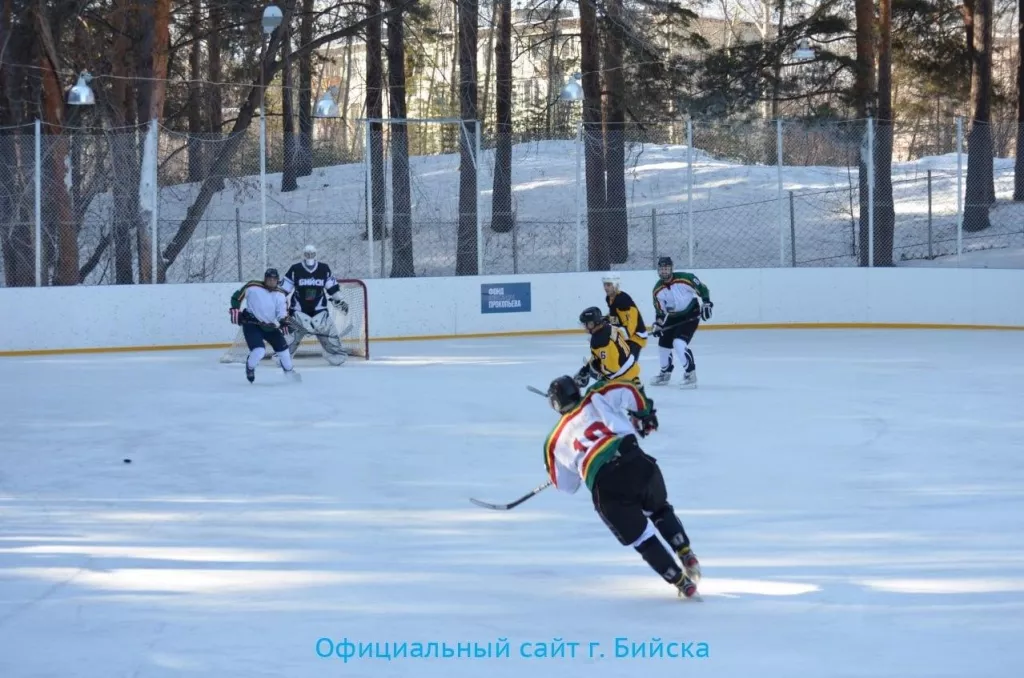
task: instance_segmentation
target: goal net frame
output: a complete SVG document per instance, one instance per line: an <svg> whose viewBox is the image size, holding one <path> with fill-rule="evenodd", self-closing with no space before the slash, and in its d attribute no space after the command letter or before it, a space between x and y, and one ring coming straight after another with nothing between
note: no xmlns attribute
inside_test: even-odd
<svg viewBox="0 0 1024 678"><path fill-rule="evenodd" d="M364 281L360 279L346 278L336 280L342 291L352 290L352 294L343 294L349 309L348 313L342 313L329 303L328 313L341 337L341 342L349 358L370 359L369 338L369 328L368 291ZM234 340L218 362L229 364L245 362L249 352L244 336L243 329L239 327ZM324 351L317 336L306 334L293 358L322 358ZM263 360L272 360L276 354L270 346L265 343L267 353Z"/></svg>

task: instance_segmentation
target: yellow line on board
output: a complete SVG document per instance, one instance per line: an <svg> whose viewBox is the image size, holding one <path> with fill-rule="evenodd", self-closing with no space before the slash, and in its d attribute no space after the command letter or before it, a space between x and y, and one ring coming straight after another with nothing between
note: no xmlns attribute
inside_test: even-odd
<svg viewBox="0 0 1024 678"><path fill-rule="evenodd" d="M941 330L977 330L1024 331L1024 326L1005 325L920 323L740 323L724 325L701 325L700 331L735 330L772 330L871 329ZM226 349L232 347L231 343L141 346L0 351L0 357L15 357L78 354ZM422 335L399 337L385 337L371 338L369 342L430 341L434 340L566 335L584 333L582 329L562 329L438 335Z"/></svg>

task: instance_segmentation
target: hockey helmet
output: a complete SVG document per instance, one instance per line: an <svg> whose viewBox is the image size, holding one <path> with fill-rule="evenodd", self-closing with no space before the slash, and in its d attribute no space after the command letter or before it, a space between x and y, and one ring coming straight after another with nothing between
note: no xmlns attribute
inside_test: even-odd
<svg viewBox="0 0 1024 678"><path fill-rule="evenodd" d="M581 394L578 386L571 376L563 375L552 381L547 392L549 402L554 410L562 414L564 414L572 410L581 400Z"/></svg>
<svg viewBox="0 0 1024 678"><path fill-rule="evenodd" d="M583 325L589 328L590 324L601 324L605 319L603 312L597 307L592 306L585 309L579 316L579 322Z"/></svg>
<svg viewBox="0 0 1024 678"><path fill-rule="evenodd" d="M674 268L673 260L667 256L659 257L657 265L659 278L666 281L671 278Z"/></svg>
<svg viewBox="0 0 1024 678"><path fill-rule="evenodd" d="M279 280L280 278L277 268L268 268L264 274L264 280L271 278L276 279L274 280Z"/></svg>
<svg viewBox="0 0 1024 678"><path fill-rule="evenodd" d="M619 275L615 273L606 273L602 278L602 282L606 285L611 284L617 289L619 288L621 279Z"/></svg>

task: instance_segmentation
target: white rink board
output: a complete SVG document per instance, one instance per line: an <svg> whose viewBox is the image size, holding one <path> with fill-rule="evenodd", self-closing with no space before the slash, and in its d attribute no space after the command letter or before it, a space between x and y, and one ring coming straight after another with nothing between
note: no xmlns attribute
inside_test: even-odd
<svg viewBox="0 0 1024 678"><path fill-rule="evenodd" d="M983 325L1024 327L1024 271L992 269L863 268L797 269L718 269L694 272L709 286L715 306L714 318L705 327L728 325L816 323ZM228 321L229 298L238 283L192 284L0 289L0 303L5 321L0 328L0 352L147 347L181 347L230 343L236 330ZM579 312L589 305L604 306L600 272L527 275L368 280L370 339L384 339L565 330L576 329ZM481 313L481 285L498 286L509 283L530 283L530 312ZM657 276L652 270L620 272L623 288L636 300L649 323L653 312L651 293Z"/></svg>

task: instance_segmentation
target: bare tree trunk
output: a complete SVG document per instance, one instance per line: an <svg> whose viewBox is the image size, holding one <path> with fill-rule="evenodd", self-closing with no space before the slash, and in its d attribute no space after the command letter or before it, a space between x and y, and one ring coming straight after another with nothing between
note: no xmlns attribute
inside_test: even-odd
<svg viewBox="0 0 1024 678"><path fill-rule="evenodd" d="M873 0L856 0L855 8L856 22L856 48L857 52L854 89L858 117L864 125L864 131L861 151L859 155L859 264L867 267L869 263L869 192L871 188L868 180L867 153L872 152L867 146L867 119L875 117L876 108L875 71L875 49L874 44L875 16Z"/></svg>
<svg viewBox="0 0 1024 678"><path fill-rule="evenodd" d="M383 115L382 23L379 17L381 10L381 0L368 0L367 9L370 22L367 26L366 36L366 118L371 119L381 119ZM372 236L374 241L384 238L385 186L383 148L383 130L381 122L372 122L370 126L370 148L366 150L370 154L371 168L372 223Z"/></svg>
<svg viewBox="0 0 1024 678"><path fill-rule="evenodd" d="M0 15L0 60L5 65L0 70L0 124L14 127L9 134L0 135L0 162L7 170L0 173L0 245L4 266L4 282L8 287L33 286L35 268L34 251L36 245L32 227L33 216L28 207L30 191L26 190L34 165L27 150L32 146L32 136L24 133L20 126L26 118L21 93L26 85L26 76L30 68L33 78L37 77L35 63L26 63L33 59L30 45L35 39L34 32L13 24L13 0L3 0ZM45 268L41 273L42 284L50 284Z"/></svg>
<svg viewBox="0 0 1024 678"><path fill-rule="evenodd" d="M202 32L202 0L190 0L191 20L190 30L192 43L189 49L189 65L190 73L188 109L188 180L193 183L205 179L206 165L203 155L205 148L203 140L204 129L202 91L202 65L201 61L202 43L199 38Z"/></svg>
<svg viewBox="0 0 1024 678"><path fill-rule="evenodd" d="M601 102L600 59L596 7L593 0L580 0L579 5L580 16L582 87L584 94L582 122L583 126L584 158L587 207L588 239L588 270L609 271L611 264L607 245L608 235L606 215L605 157L601 132L602 115Z"/></svg>
<svg viewBox="0 0 1024 678"><path fill-rule="evenodd" d="M456 275L476 275L478 271L478 250L482 245L477 238L477 200L476 141L479 130L477 87L477 55L478 9L477 0L458 0L459 20L459 87L460 115L463 127L459 136L460 144L460 175L459 208L456 261Z"/></svg>
<svg viewBox="0 0 1024 678"><path fill-rule="evenodd" d="M606 0L607 21L606 25L604 63L607 94L607 116L605 122L606 171L606 199L609 258L611 263L624 264L628 258L628 219L625 180L625 75L623 69L623 47L622 29L624 25L622 0Z"/></svg>
<svg viewBox="0 0 1024 678"><path fill-rule="evenodd" d="M296 142L294 112L293 102L295 97L291 58L291 22L282 24L283 31L281 49L282 63L282 117L283 157L281 187L281 193L294 191L298 189L296 169Z"/></svg>
<svg viewBox="0 0 1024 678"><path fill-rule="evenodd" d="M974 17L974 65L972 69L972 116L970 129L968 133L968 167L965 191L963 230L974 232L984 230L990 226L989 211L992 201L990 190L993 180L993 155L990 112L993 33L992 28L993 0L975 0Z"/></svg>
<svg viewBox="0 0 1024 678"><path fill-rule="evenodd" d="M511 231L514 226L514 217L512 209L511 175L512 145L512 71L511 48L511 0L496 0L495 9L497 16L497 23L494 31L497 35L495 50L496 72L495 96L496 100L496 140L492 200L492 218L491 227L494 232L505 233Z"/></svg>
<svg viewBox="0 0 1024 678"><path fill-rule="evenodd" d="M485 51L485 76L483 80L483 91L480 108L480 120L484 123L482 128L486 129L486 121L488 118L489 108L491 104L491 93L492 69L495 53L495 44L497 28L497 20L495 16L498 10L498 4L503 0L492 0L491 5L490 25L488 29L488 45Z"/></svg>
<svg viewBox="0 0 1024 678"><path fill-rule="evenodd" d="M879 0L878 36L879 40L878 63L878 121L874 152L875 206L874 223L874 266L893 266L893 258L895 219L892 178L893 130L891 59L892 25L892 0Z"/></svg>
<svg viewBox="0 0 1024 678"><path fill-rule="evenodd" d="M391 277L415 277L408 148L408 129L406 124L392 122L390 126L392 183L394 210L392 229L392 264ZM388 19L388 45L389 117L393 119L403 119L407 118L406 103L405 54L404 33L404 14L398 13Z"/></svg>
<svg viewBox="0 0 1024 678"><path fill-rule="evenodd" d="M446 103L446 108L441 117L452 117L455 113L455 102L459 102L459 83L458 70L460 50L460 40L459 30L454 30L454 36L449 81L449 96ZM450 153L454 151L461 135L460 131L448 125L442 127L442 153ZM450 6L453 13L452 26L459 26L460 0L454 0Z"/></svg>
<svg viewBox="0 0 1024 678"><path fill-rule="evenodd" d="M224 21L224 8L220 3L211 2L209 13L209 29L207 38L209 95L206 101L209 114L209 138L211 142L210 147L204 150L204 157L207 163L205 173L208 177L216 152L217 145L214 140L220 141L222 135L223 127L223 103L222 86L223 70L221 54L221 38L220 34ZM217 177L216 191L224 190L224 177Z"/></svg>
<svg viewBox="0 0 1024 678"><path fill-rule="evenodd" d="M1013 201L1024 201L1024 0L1018 0L1018 46L1017 85L1017 120Z"/></svg>
<svg viewBox="0 0 1024 678"><path fill-rule="evenodd" d="M312 52L307 52L299 58L299 148L296 171L298 176L308 176L312 174L312 140L313 136L312 97ZM314 0L303 0L303 11L300 27L300 44L307 44L313 40L313 21L315 9Z"/></svg>
<svg viewBox="0 0 1024 678"><path fill-rule="evenodd" d="M64 184L65 163L69 150L67 140L63 133L64 88L60 81L61 65L57 49L58 42L50 32L50 24L43 0L38 0L35 8L37 33L42 45L41 71L42 79L42 112L43 128L48 134L49 143L44 149L44 157L48 162L52 179L49 183L50 190L47 200L51 212L56 214L56 228L51 221L44 229L44 235L48 235L51 242L56 230L57 261L53 281L58 285L78 285L78 222L74 218L70 196ZM49 258L44 256L44 265ZM131 274L129 258L129 279Z"/></svg>
<svg viewBox="0 0 1024 678"><path fill-rule="evenodd" d="M564 77L561 68L556 68L556 48L558 41L560 16L558 12L553 12L553 25L550 37L547 61L548 90L549 94L560 91ZM553 130L553 116L554 108L548 104L545 108L545 128L546 138L552 138Z"/></svg>

